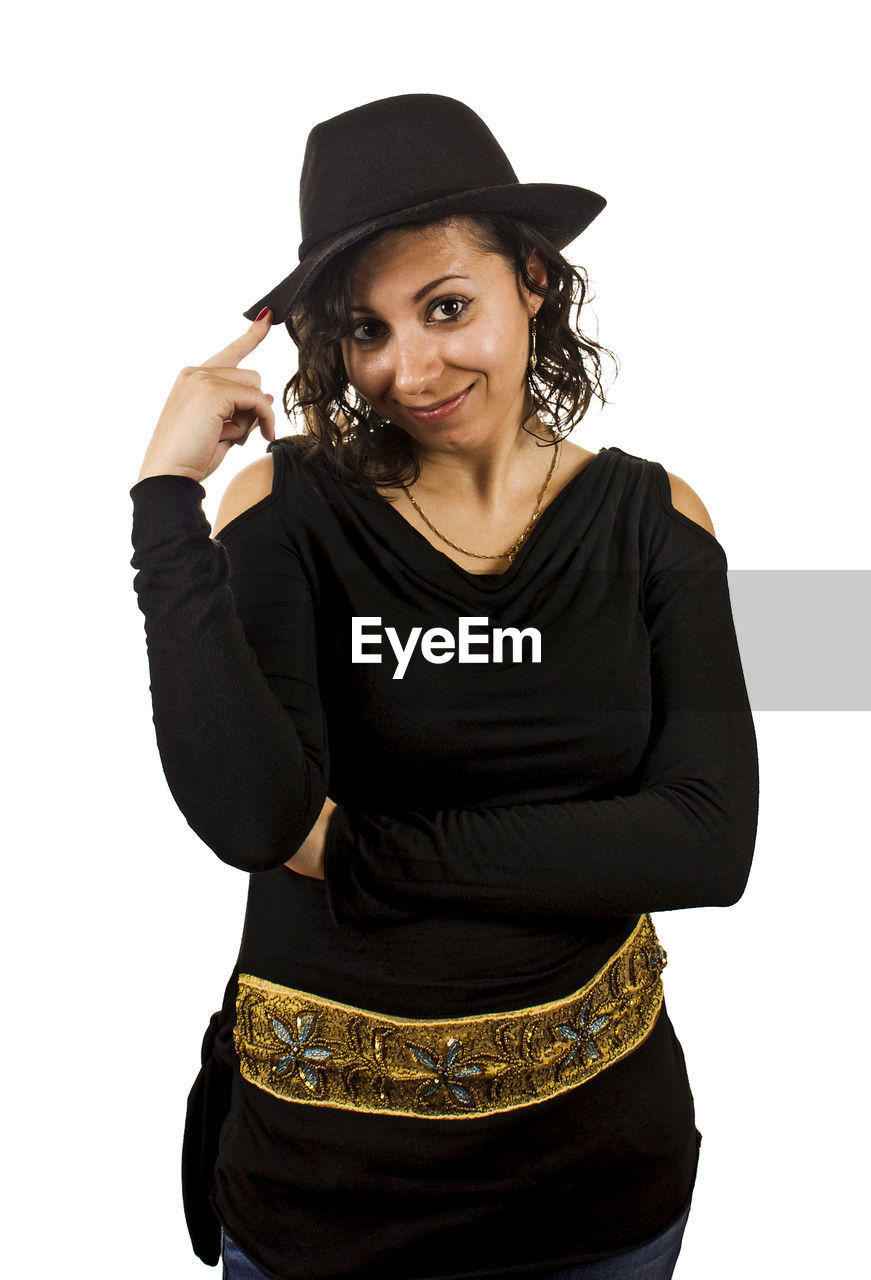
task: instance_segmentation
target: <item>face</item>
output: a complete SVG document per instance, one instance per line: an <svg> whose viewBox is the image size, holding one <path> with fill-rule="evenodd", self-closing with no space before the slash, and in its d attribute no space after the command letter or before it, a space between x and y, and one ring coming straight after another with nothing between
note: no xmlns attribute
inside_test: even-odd
<svg viewBox="0 0 871 1280"><path fill-rule="evenodd" d="M437 227L404 228L385 234L361 251L351 274L352 331L341 343L348 381L371 406L414 439L420 451L456 452L484 446L503 433L515 435L530 405L525 377L529 352L529 322L540 304L540 297L521 288L512 265L502 256L480 249L461 223ZM541 259L529 263L534 279L547 278Z"/></svg>

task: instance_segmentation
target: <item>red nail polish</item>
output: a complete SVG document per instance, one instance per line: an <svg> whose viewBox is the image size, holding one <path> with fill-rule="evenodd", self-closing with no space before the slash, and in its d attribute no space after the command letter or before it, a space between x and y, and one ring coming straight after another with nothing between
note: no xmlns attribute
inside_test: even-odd
<svg viewBox="0 0 871 1280"><path fill-rule="evenodd" d="M256 318L256 322L262 319L270 312L270 307L264 307L259 313Z"/></svg>

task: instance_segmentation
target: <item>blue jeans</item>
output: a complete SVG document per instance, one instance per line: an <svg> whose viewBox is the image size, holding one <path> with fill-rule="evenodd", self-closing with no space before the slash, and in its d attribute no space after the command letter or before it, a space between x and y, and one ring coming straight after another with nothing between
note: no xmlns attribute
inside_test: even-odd
<svg viewBox="0 0 871 1280"><path fill-rule="evenodd" d="M671 1280L680 1250L690 1208L689 1204L680 1218L652 1241L638 1249L594 1262L540 1274L539 1280Z"/></svg>
<svg viewBox="0 0 871 1280"><path fill-rule="evenodd" d="M533 1280L671 1280L680 1250L689 1211L688 1205L682 1216L668 1229L646 1245L639 1249L594 1262L537 1274ZM222 1244L223 1280L266 1280L262 1273L224 1231Z"/></svg>

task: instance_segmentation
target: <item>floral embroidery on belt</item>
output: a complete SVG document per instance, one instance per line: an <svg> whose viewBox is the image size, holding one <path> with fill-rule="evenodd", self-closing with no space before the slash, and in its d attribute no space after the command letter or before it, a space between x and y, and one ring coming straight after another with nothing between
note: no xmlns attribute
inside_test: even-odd
<svg viewBox="0 0 871 1280"><path fill-rule="evenodd" d="M396 1017L339 1003L247 974L239 974L234 1040L243 1079L283 1100L369 1112L448 1119L485 1115L535 1104L582 1084L636 1048L654 1026L663 1000L661 973L668 960L649 915L643 915L630 937L582 989L559 1001L515 1011L453 1019L422 1020Z"/></svg>

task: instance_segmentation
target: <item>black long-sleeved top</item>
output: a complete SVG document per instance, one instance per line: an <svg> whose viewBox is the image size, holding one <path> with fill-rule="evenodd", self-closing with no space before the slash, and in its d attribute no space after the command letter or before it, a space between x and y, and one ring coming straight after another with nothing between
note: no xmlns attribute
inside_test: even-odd
<svg viewBox="0 0 871 1280"><path fill-rule="evenodd" d="M583 986L630 934L642 912L734 903L744 889L755 841L758 792L756 741L731 614L723 548L713 536L673 508L664 468L615 448L604 449L551 500L507 573L471 575L441 553L377 493L341 482L321 456L301 463L295 437L269 445L276 465L272 493L211 538L198 483L180 476L150 477L133 487L135 584L145 619L157 740L170 789L192 828L223 860L252 873L241 948L227 990L218 1040L229 1063L236 976L240 971L341 1002L402 1017L441 1018L524 1008L565 996ZM641 1047L576 1090L529 1109L451 1123L340 1111L279 1100L234 1075L230 1118L220 1135L214 1204L234 1239L276 1280L344 1276L469 1277L535 1271L637 1246L676 1219L694 1185L698 1137L682 1054L665 1010ZM327 795L338 803L327 837L325 883L299 877L284 866L311 829Z"/></svg>

